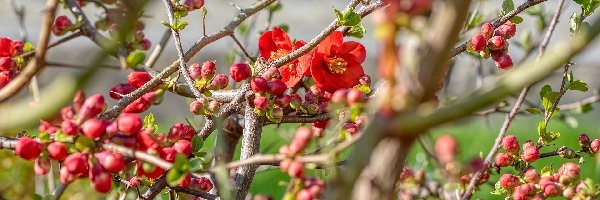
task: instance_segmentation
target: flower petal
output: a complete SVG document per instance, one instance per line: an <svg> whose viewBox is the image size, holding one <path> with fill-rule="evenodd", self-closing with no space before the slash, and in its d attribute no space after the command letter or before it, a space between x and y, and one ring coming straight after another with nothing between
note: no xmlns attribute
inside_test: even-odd
<svg viewBox="0 0 600 200"><path fill-rule="evenodd" d="M272 39L278 49L292 50L292 44L291 40L285 31L277 27L273 28Z"/></svg>
<svg viewBox="0 0 600 200"><path fill-rule="evenodd" d="M364 61L366 57L366 50L364 46L361 43L353 41L347 41L349 42L344 42L338 52L339 55L345 59L352 59L356 62L360 63L364 62Z"/></svg>
<svg viewBox="0 0 600 200"><path fill-rule="evenodd" d="M279 50L278 49L275 43L272 38L273 38L273 31L265 31L260 37L258 42L259 46L259 50L262 57L268 60L270 57L271 52L275 51Z"/></svg>
<svg viewBox="0 0 600 200"><path fill-rule="evenodd" d="M335 31L318 45L317 50L320 53L327 55L331 53L333 49L338 48L342 45L343 41L343 36L342 32L338 31Z"/></svg>

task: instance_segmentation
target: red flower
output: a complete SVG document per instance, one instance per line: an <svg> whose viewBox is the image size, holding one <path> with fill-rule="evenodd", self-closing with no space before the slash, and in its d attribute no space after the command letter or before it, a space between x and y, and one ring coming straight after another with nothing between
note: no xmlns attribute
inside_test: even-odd
<svg viewBox="0 0 600 200"><path fill-rule="evenodd" d="M358 84L360 78L364 73L361 63L365 60L366 55L366 51L363 45L357 42L351 41L347 42L343 42L343 36L342 32L336 31L319 44L314 54L310 68L312 76L316 82L323 85L325 90L329 92L344 88L350 88Z"/></svg>
<svg viewBox="0 0 600 200"><path fill-rule="evenodd" d="M0 57L11 57L15 56L16 52L16 48L15 48L13 40L3 37L4 38L0 38Z"/></svg>
<svg viewBox="0 0 600 200"><path fill-rule="evenodd" d="M276 26L272 31L265 32L259 39L259 50L262 57L271 62L290 53L306 44L307 43L302 40L293 43L286 32ZM279 69L282 79L281 79L288 87L292 87L300 81L305 71L309 69L310 56L307 54L298 59L288 63L280 68Z"/></svg>

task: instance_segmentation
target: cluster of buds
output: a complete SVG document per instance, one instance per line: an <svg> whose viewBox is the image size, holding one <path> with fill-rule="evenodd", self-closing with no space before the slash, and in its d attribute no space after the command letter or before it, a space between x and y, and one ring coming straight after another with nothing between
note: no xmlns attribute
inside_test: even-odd
<svg viewBox="0 0 600 200"><path fill-rule="evenodd" d="M291 193L285 194L294 196L298 199L307 200L318 199L319 196L325 185L323 181L317 178L310 178L305 176L304 167L304 163L295 159L295 156L300 155L312 138L313 135L310 128L304 127L300 127L295 134L290 145L284 145L279 148L279 153L288 157L280 162L280 168L282 172L288 173L296 182L294 189Z"/></svg>
<svg viewBox="0 0 600 200"><path fill-rule="evenodd" d="M301 102L302 102L301 97L297 94L290 95L285 93L288 88L284 82L280 80L281 76L277 68L270 68L261 76L253 77L250 81L251 88L254 93L253 106L254 104L255 112L260 116L266 116L270 121L278 122L283 118L284 112L294 110L300 108Z"/></svg>
<svg viewBox="0 0 600 200"><path fill-rule="evenodd" d="M51 29L53 34L57 36L61 36L69 32L76 30L79 27L74 26L73 22L66 16L65 15L61 15L56 18L53 25Z"/></svg>
<svg viewBox="0 0 600 200"><path fill-rule="evenodd" d="M146 83L152 79L151 75L147 72L134 71L129 74L127 78L128 83L120 83L113 87L109 92L109 96L114 99L121 99L123 96L128 94L141 87ZM125 113L141 113L147 111L152 105L160 103L164 94L165 90L157 87L152 89L152 91L145 94L141 97L137 99L127 106L123 111Z"/></svg>
<svg viewBox="0 0 600 200"><path fill-rule="evenodd" d="M105 106L104 97L98 93L87 98L83 92L78 92L73 99L73 104L65 107L61 110L61 116L49 121L43 121L38 129L40 133L37 140L26 136L19 139L15 147L16 154L26 160L35 160L34 168L36 173L43 175L49 171L51 159L61 162L60 179L61 183L67 183L79 178L89 177L91 185L99 192L105 193L111 190L112 184L112 173L121 173L125 167L125 160L123 155L103 149L100 143L113 143L154 155L173 163L178 153L188 158L192 153L192 141L195 131L193 127L179 123L173 125L167 134L161 133L155 134L155 126L144 127L144 122L137 114L129 113L122 113L113 121L95 119L101 113ZM152 164L137 160L137 174L132 179L130 186L135 186L138 178L145 177L155 179L164 174L165 170ZM189 176L180 180L179 184L184 187L195 187L207 191L213 187L209 179L193 179Z"/></svg>
<svg viewBox="0 0 600 200"><path fill-rule="evenodd" d="M568 199L587 199L595 194L592 188L593 184L590 179L586 180L580 181L580 166L571 162L567 162L560 167L558 171L554 174L551 170L545 172L540 175L535 169L528 169L521 177L511 174L503 174L498 181L499 186L506 188L509 196L512 191L512 196L514 200L531 199L544 199L552 197L557 197L561 196Z"/></svg>
<svg viewBox="0 0 600 200"><path fill-rule="evenodd" d="M202 90L218 90L223 89L227 87L229 81L227 76L223 74L216 74L216 65L215 61L205 61L201 66L197 63L193 63L188 66L188 73L191 78L195 81L194 85Z"/></svg>
<svg viewBox="0 0 600 200"><path fill-rule="evenodd" d="M518 161L529 162L535 162L540 157L540 153L538 147L530 140L526 141L523 145L523 150L519 157L519 153L521 149L518 139L514 135L509 135L504 137L501 143L504 150L506 150L506 153L502 152L496 155L494 162L497 167L505 167L514 165Z"/></svg>
<svg viewBox="0 0 600 200"><path fill-rule="evenodd" d="M11 38L2 37L0 40L0 88L2 88L8 84L20 71L20 64L16 61L18 56L23 53L24 44L20 41L14 40L9 39Z"/></svg>
<svg viewBox="0 0 600 200"><path fill-rule="evenodd" d="M516 25L510 22L506 22L495 29L492 23L487 23L483 24L481 28L480 33L474 36L469 40L467 49L471 52L478 52L484 58L488 58L491 56L494 61L496 66L501 69L510 69L513 65L512 58L507 54L508 50L509 44L507 40L514 36L516 32Z"/></svg>

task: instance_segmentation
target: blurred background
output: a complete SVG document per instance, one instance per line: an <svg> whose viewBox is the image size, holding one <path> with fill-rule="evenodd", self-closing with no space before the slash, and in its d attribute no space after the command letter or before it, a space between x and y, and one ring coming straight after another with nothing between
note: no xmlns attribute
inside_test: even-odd
<svg viewBox="0 0 600 200"><path fill-rule="evenodd" d="M335 18L332 7L341 9L349 2L346 0L282 0L283 9L274 15L272 25L277 26L288 25L290 38L309 40L315 36ZM448 133L456 136L461 146L461 159L467 160L482 153L487 154L504 118L504 114L493 114L487 117L476 116L462 121L446 125L432 131L431 142L441 133ZM481 66L478 60L464 53L456 57L447 87L440 93L441 99L446 100L466 97L478 89L483 90L492 87L501 74L490 59L483 62ZM34 189L32 162L27 162L20 159L4 159L13 153L0 149L0 192L5 199L30 199ZM600 82L597 78L600 73L600 41L596 40L585 51L572 60L575 64L572 68L576 78L588 83L590 92L568 92L562 100L564 104L597 94ZM557 141L557 145L577 145L577 136L582 132L587 132L594 138L600 138L599 110L594 110L588 113L563 113L576 119L576 124L553 120L549 129L560 131L562 137ZM49 50L47 61L84 66L100 51L88 38L81 37ZM151 108L148 112L153 113L159 122L160 130L167 131L171 124L193 118L188 109L189 99L167 93L162 104ZM208 11L206 19L206 33L218 31L236 15L237 9L232 4L244 8L255 2L250 0L205 0L205 6ZM231 38L224 38L202 49L190 62L203 62L207 60L217 60L217 70L222 73L227 73L230 65L226 58L232 56L232 50L238 50ZM146 37L152 41L153 45L159 41L166 27L160 23L167 20L162 1L151 1L147 7L144 20ZM87 94L100 93L107 95L110 88L119 82L126 82L127 71L107 69L102 69L84 89ZM366 72L374 78L378 77L376 68L379 49L377 41L374 35L375 29L372 21L376 19L376 13L362 20L367 29L366 37L360 40L366 47L369 56L363 65ZM25 21L28 41L35 44L39 32L41 15L45 0L18 0L16 5L25 6L26 16ZM289 178L275 169L259 173L251 192L274 195L277 200L284 191L284 186L276 186L278 181L285 181ZM519 63L524 51L511 43L520 39L527 29L531 32L531 40L535 43L539 43L544 32L536 29L537 19L525 13L518 15L524 18L524 23L517 25L517 35L511 40L510 54L514 63ZM546 54L553 54L555 43L570 38L569 19L574 12L580 12L579 6L572 1L567 0L559 21ZM20 39L20 30L18 20L7 1L0 1L0 36ZM286 143L294 127L287 126L279 127L271 126L265 128L262 152L276 152L280 144ZM537 124L541 116L528 115L520 116L508 133L518 135L520 142L537 137ZM183 48L187 49L202 36L201 12L194 12L183 19L189 22L188 27L181 32ZM257 51L257 40L260 31L264 31L267 12L263 11L244 22L246 27L255 21L255 28L251 31L246 44L247 49L254 55ZM501 0L480 0L474 1L473 6L479 7L484 15L483 21L491 21L497 17L501 9ZM47 66L39 77L39 82L42 89L59 74L74 74L82 69ZM529 94L528 99L539 105L539 88L545 84L558 88L560 81L561 72L556 72L553 76L535 85ZM69 187L66 197L74 199L90 198L103 198L86 185L83 187ZM417 168L423 166L432 167L419 145L416 145L408 162L410 167ZM165 51L154 67L159 70L172 63L176 58L174 43L170 39ZM582 166L582 177L592 177L600 182L600 170L596 161L592 158ZM541 4L549 21L558 1L549 1ZM84 8L91 20L97 20L102 12L90 4ZM493 182L490 187L485 187L474 196L486 199L498 198L498 196L488 196L493 186ZM556 170L562 163L562 159L548 159L538 164L553 164ZM60 9L60 14L73 19L72 15L65 9ZM473 35L476 30L464 33L463 41ZM119 66L116 59L106 61L107 65ZM597 13L585 19L594 22L598 17ZM115 101L107 97L109 106L114 105ZM521 5L525 0L515 0L515 5ZM478 67L481 67L483 77L478 77ZM494 181L498 178L493 175L490 180ZM194 122L200 124L199 119L193 119ZM52 41L59 39L53 35ZM346 40L358 40L353 37Z"/></svg>

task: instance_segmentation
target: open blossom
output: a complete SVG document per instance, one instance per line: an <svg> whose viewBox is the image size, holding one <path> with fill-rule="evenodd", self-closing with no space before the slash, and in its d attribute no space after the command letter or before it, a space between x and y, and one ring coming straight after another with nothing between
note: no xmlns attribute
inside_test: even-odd
<svg viewBox="0 0 600 200"><path fill-rule="evenodd" d="M316 82L323 85L325 90L329 92L344 88L350 88L360 83L359 80L364 73L361 63L366 59L366 51L364 46L357 42L352 41L344 42L342 32L336 31L319 44L314 54L310 68L312 76Z"/></svg>
<svg viewBox="0 0 600 200"><path fill-rule="evenodd" d="M271 62L290 53L306 44L302 39L294 43L292 41L289 37L286 32L276 26L272 31L265 32L259 39L259 50L262 57ZM297 84L308 69L310 64L310 53L308 53L298 59L290 62L278 69L282 77L282 81L289 87L292 87Z"/></svg>

